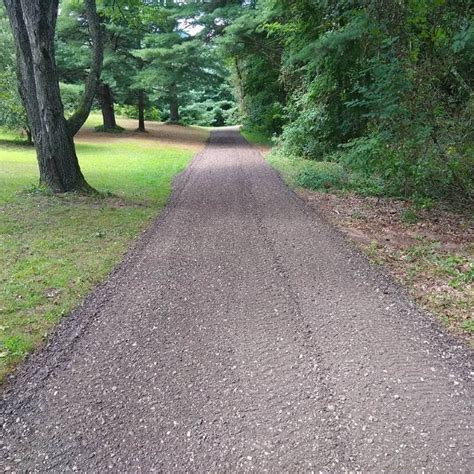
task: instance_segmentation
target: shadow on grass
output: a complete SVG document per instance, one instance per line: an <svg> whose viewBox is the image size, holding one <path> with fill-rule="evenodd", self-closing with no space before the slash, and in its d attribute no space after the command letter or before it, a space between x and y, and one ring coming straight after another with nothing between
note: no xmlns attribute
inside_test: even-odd
<svg viewBox="0 0 474 474"><path fill-rule="evenodd" d="M157 142L161 142L172 145L196 147L201 147L206 141L208 137L208 132L202 128L186 126L182 124L162 123L145 121L146 133L141 132L136 130L137 121L132 119L119 119L120 126L125 129L119 133L110 133L98 130L97 128L83 127L76 137L82 142L93 143L98 142L102 143L106 141L129 139L139 141L143 144L147 144L154 146Z"/></svg>
<svg viewBox="0 0 474 474"><path fill-rule="evenodd" d="M150 206L148 202L139 202L129 199L107 190L100 191L93 189L89 192L84 192L74 191L62 193L54 193L44 185L31 183L31 184L18 191L16 195L41 200L43 208L46 205L61 204L70 207L76 207L85 205L91 208L105 207L116 208L130 207L137 208Z"/></svg>
<svg viewBox="0 0 474 474"><path fill-rule="evenodd" d="M4 138L0 138L0 146L16 147L29 148L33 149L34 147L33 143L28 142L28 141L21 138L14 138L8 139Z"/></svg>
<svg viewBox="0 0 474 474"><path fill-rule="evenodd" d="M121 133L126 130L122 127L117 125L114 127L105 127L104 125L101 125L94 127L94 129L96 132L107 133L116 134Z"/></svg>

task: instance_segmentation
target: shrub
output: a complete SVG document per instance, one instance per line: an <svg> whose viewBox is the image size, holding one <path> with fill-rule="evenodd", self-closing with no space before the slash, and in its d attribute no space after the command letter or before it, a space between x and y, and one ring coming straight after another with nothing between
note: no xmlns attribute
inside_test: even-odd
<svg viewBox="0 0 474 474"><path fill-rule="evenodd" d="M136 105L122 104L115 104L115 112L117 116L138 120L138 108ZM161 114L158 108L154 106L149 106L145 108L145 120L160 121L161 117Z"/></svg>
<svg viewBox="0 0 474 474"><path fill-rule="evenodd" d="M346 187L348 183L348 177L342 166L338 163L324 162L308 162L303 168L296 177L296 184L303 187L314 190L329 189L333 188L340 189Z"/></svg>
<svg viewBox="0 0 474 474"><path fill-rule="evenodd" d="M324 106L319 104L312 103L306 94L288 106L288 122L284 127L279 142L283 152L287 154L315 160L322 160L324 155L330 150L325 132L327 121L327 115Z"/></svg>
<svg viewBox="0 0 474 474"><path fill-rule="evenodd" d="M413 209L409 208L402 211L400 217L402 221L408 224L413 224L417 223L420 219L418 215Z"/></svg>
<svg viewBox="0 0 474 474"><path fill-rule="evenodd" d="M61 98L64 106L65 115L71 115L76 109L82 97L84 88L83 89L83 85L64 83L60 83Z"/></svg>

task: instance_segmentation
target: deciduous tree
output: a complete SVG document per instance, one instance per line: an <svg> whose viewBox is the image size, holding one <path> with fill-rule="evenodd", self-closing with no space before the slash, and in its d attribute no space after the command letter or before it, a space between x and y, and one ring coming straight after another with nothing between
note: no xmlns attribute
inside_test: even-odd
<svg viewBox="0 0 474 474"><path fill-rule="evenodd" d="M100 75L103 55L100 20L97 13L95 0L85 0L88 25L92 43L92 59L83 97L77 109L67 121L64 116L64 111L61 99L55 57L55 32L58 13L58 0L4 0L12 29L16 49L17 67L20 94L24 103L37 153L40 175L40 183L46 186L54 192L83 191L91 190L80 169L74 145L73 138L86 120L90 110Z"/></svg>

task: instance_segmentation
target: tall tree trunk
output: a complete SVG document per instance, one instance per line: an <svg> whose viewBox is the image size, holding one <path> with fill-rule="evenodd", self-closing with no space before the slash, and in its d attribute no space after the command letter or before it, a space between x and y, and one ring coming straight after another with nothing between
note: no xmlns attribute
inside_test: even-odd
<svg viewBox="0 0 474 474"><path fill-rule="evenodd" d="M33 146L33 142L32 135L31 131L29 127L26 127L25 130L25 132L27 136L27 144L31 146Z"/></svg>
<svg viewBox="0 0 474 474"><path fill-rule="evenodd" d="M114 108L114 102L112 93L111 89L109 85L103 82L99 82L96 93L98 101L101 107L102 114L103 120L103 125L104 129L116 129L116 122Z"/></svg>
<svg viewBox="0 0 474 474"><path fill-rule="evenodd" d="M138 92L138 131L143 132L145 132L145 122L144 111L145 105L144 94L143 90L140 89Z"/></svg>
<svg viewBox="0 0 474 474"><path fill-rule="evenodd" d="M242 74L239 57L235 57L234 63L235 67L236 75L236 82L238 94L239 102L239 107L241 114L245 116L247 112L245 104L245 98Z"/></svg>
<svg viewBox="0 0 474 474"><path fill-rule="evenodd" d="M40 181L54 192L87 191L91 189L82 175L76 155L73 139L73 133L64 117L64 112L61 100L55 60L54 38L58 9L58 0L4 0L12 28L16 49L19 90L27 112L31 133L36 149L40 175ZM90 21L95 23L97 35L94 39L94 48L99 48L94 57L98 55L100 60L95 62L102 64L101 44L95 0L85 0ZM87 85L95 88L94 81L90 80ZM92 74L97 77L97 70ZM85 117L83 112L79 119Z"/></svg>
<svg viewBox="0 0 474 474"><path fill-rule="evenodd" d="M177 93L177 89L175 84L172 84L169 91L169 96L170 116L169 121L173 123L175 123L179 122L179 106Z"/></svg>
<svg viewBox="0 0 474 474"><path fill-rule="evenodd" d="M77 109L68 120L68 128L72 136L76 134L88 118L96 92L97 86L99 82L101 74L103 59L103 47L102 28L96 6L96 0L84 0L89 32L93 47L92 51L90 71L85 84L85 90Z"/></svg>

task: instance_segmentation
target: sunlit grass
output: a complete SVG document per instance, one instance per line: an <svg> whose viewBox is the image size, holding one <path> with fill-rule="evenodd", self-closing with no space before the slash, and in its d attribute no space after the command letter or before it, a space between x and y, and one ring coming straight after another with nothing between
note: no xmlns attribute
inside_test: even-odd
<svg viewBox="0 0 474 474"><path fill-rule="evenodd" d="M257 145L272 147L272 137L260 131L244 127L241 127L240 132L248 142Z"/></svg>

